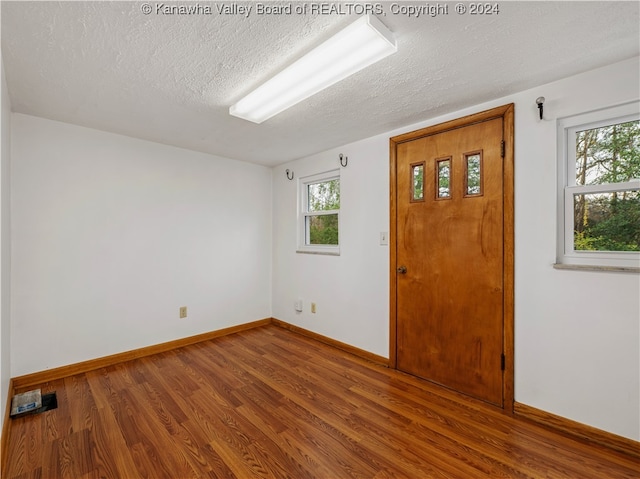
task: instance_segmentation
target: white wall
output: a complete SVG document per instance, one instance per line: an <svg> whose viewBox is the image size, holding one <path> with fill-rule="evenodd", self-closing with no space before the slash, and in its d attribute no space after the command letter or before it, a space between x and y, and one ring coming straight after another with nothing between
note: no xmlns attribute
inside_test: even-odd
<svg viewBox="0 0 640 479"><path fill-rule="evenodd" d="M271 172L268 168L20 114L12 114L12 276L11 373L13 377L257 320L271 316ZM188 306L188 319L179 319L179 306Z"/></svg>
<svg viewBox="0 0 640 479"><path fill-rule="evenodd" d="M552 268L556 253L556 118L592 110L639 98L639 58L631 60L413 125L278 167L274 171L273 313L275 317L383 356L388 356L389 302L389 249L379 245L379 232L389 230L389 137L511 102L515 103L515 221L516 225L515 282L515 371L516 401L636 440L640 440L640 274L559 271ZM298 177L336 168L340 152L349 156L349 166L341 171L341 257L296 254L296 181L287 181L284 170L289 167ZM539 122L535 98L546 96L545 110L548 121ZM292 305L297 298L305 299L305 312L297 314ZM318 302L318 313L310 314L310 301Z"/></svg>
<svg viewBox="0 0 640 479"><path fill-rule="evenodd" d="M273 307L274 317L383 356L388 355L388 331L389 289L388 276L389 246L380 246L380 232L389 232L389 199L388 152L385 166L382 158L388 150L388 137L381 137L353 144L274 169L274 246ZM297 178L336 169L341 169L340 256L332 256L296 253ZM348 168L340 168L338 156L340 152L348 157ZM295 313L294 302L301 298L305 305L303 313ZM293 168L295 177L292 182L287 179L285 173L287 167ZM310 302L317 303L317 313L310 313Z"/></svg>
<svg viewBox="0 0 640 479"><path fill-rule="evenodd" d="M516 108L516 279L516 401L640 441L640 274L560 271L551 268L556 252L556 151L557 119L637 99L640 95L640 66L637 58L532 90L516 97L524 107ZM532 122L531 104L537 93L546 97L545 110L550 121Z"/></svg>
<svg viewBox="0 0 640 479"><path fill-rule="evenodd" d="M11 119L10 104L2 60L0 56L1 105L0 192L0 431L3 424L11 374L10 367L10 314L11 310L10 259L11 250L10 225L10 187Z"/></svg>

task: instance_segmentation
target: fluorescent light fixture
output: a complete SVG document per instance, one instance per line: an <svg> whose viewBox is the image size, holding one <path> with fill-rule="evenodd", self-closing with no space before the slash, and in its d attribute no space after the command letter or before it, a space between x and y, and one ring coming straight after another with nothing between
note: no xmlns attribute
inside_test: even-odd
<svg viewBox="0 0 640 479"><path fill-rule="evenodd" d="M375 16L365 15L320 45L260 86L229 108L229 114L256 123L261 123L266 120L305 99L397 51L396 43L392 33Z"/></svg>

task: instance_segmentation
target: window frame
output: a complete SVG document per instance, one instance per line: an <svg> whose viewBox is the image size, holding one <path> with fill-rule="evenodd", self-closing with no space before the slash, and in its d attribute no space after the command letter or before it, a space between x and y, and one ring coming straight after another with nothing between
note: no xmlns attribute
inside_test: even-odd
<svg viewBox="0 0 640 479"><path fill-rule="evenodd" d="M576 185L576 136L579 131L589 130L640 119L640 102L635 101L611 107L559 119L557 123L558 147L558 185L557 266L576 266L577 268L592 267L596 269L607 268L631 269L640 272L640 252L631 252L583 251L574 249L574 196L584 194L611 193L621 191L640 190L640 178L625 182L587 185Z"/></svg>
<svg viewBox="0 0 640 479"><path fill-rule="evenodd" d="M341 189L340 169L338 169L298 178L298 221L297 253L302 253L332 255L340 256L340 242L341 220L340 209L334 210L309 211L308 186L314 184L337 180ZM324 215L337 215L338 219L338 245L321 245L307 244L307 239L309 236L309 231L307 218Z"/></svg>

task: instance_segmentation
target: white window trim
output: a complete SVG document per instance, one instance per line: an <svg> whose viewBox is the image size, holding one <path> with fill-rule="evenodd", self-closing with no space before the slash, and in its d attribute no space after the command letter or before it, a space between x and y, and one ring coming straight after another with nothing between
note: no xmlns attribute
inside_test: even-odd
<svg viewBox="0 0 640 479"><path fill-rule="evenodd" d="M336 210L317 211L311 212L308 211L308 195L306 194L308 185L336 179L340 180L340 170L338 169L299 178L298 183L298 226L297 253L318 254L340 256L340 250L341 219L340 209ZM320 216L330 214L338 214L338 245L311 245L305 243L308 236L306 217L311 216Z"/></svg>
<svg viewBox="0 0 640 479"><path fill-rule="evenodd" d="M565 269L573 265L578 269L589 267L599 270L616 269L636 272L640 271L640 252L610 252L578 251L574 250L573 214L573 196L578 194L601 193L640 189L640 178L628 182L581 186L575 185L576 143L576 132L640 119L640 103L635 101L613 107L564 118L559 120L557 132L558 136L557 146L558 170L558 211L557 266L561 266Z"/></svg>

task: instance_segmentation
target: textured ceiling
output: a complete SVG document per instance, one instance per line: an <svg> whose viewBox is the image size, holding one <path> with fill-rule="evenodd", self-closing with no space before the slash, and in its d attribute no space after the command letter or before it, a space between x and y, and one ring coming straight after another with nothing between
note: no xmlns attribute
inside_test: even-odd
<svg viewBox="0 0 640 479"><path fill-rule="evenodd" d="M256 2L149 2L151 14L143 14L143 2L18 2L2 1L2 52L13 111L20 112L260 164L274 165L608 64L639 55L640 26L639 2L499 2L499 15L458 15L452 2L430 3L449 7L448 14L414 17L392 12L392 2L379 2L380 18L396 36L399 52L259 125L229 116L228 108L243 95L356 18L336 11L328 14L258 14ZM194 15L164 14L162 8L173 5L194 6L201 9ZM253 7L248 15L218 12L220 7ZM426 2L394 2L402 6L422 5ZM309 10L321 2L304 2ZM303 2L284 2L295 7ZM346 11L347 4L334 4Z"/></svg>

